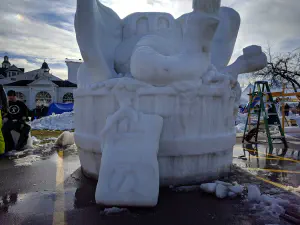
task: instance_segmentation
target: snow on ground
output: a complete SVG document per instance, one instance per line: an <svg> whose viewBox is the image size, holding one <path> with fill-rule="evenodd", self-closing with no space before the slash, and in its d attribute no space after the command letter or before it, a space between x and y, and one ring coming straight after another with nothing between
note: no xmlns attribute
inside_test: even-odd
<svg viewBox="0 0 300 225"><path fill-rule="evenodd" d="M277 195L261 194L260 190L259 190L258 186L254 185L248 185L248 195L247 199L252 206L251 210L253 214L257 216L262 221L270 223L274 223L279 224L280 222L280 217L285 215L287 210L288 211L292 210L291 209L299 215L300 211L299 202L297 203L292 195Z"/></svg>
<svg viewBox="0 0 300 225"><path fill-rule="evenodd" d="M33 162L39 161L41 157L38 155L29 155L27 156L22 158L18 158L14 160L15 166L31 166Z"/></svg>
<svg viewBox="0 0 300 225"><path fill-rule="evenodd" d="M237 117L236 118L236 130L237 134L243 133L244 131L245 126L248 114L246 114L238 113Z"/></svg>
<svg viewBox="0 0 300 225"><path fill-rule="evenodd" d="M66 113L44 117L40 119L32 121L31 124L30 124L33 130L70 130L74 129L74 112L66 112Z"/></svg>

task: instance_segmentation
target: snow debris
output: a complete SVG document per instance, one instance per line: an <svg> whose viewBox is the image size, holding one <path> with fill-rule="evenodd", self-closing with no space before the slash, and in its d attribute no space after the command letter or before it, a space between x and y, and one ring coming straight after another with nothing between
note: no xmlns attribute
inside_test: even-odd
<svg viewBox="0 0 300 225"><path fill-rule="evenodd" d="M119 213L129 212L128 209L124 208L121 208L114 207L110 208L105 208L104 211L101 212L101 214L106 215L121 214Z"/></svg>
<svg viewBox="0 0 300 225"><path fill-rule="evenodd" d="M243 186L236 184L238 185L232 186L230 186L228 187L230 191L238 195L238 194L242 194L244 188L243 187Z"/></svg>
<svg viewBox="0 0 300 225"><path fill-rule="evenodd" d="M15 166L19 166L17 167L24 166L31 166L33 162L39 161L40 160L40 156L36 155L28 155L28 156L21 158L14 159Z"/></svg>
<svg viewBox="0 0 300 225"><path fill-rule="evenodd" d="M286 210L286 208L291 207L290 201L288 200L266 194L261 195L260 193L261 193L259 189L256 185L249 185L248 188L248 200L252 202L253 204L252 210L263 219L269 221L276 223L280 222L280 216L284 215Z"/></svg>
<svg viewBox="0 0 300 225"><path fill-rule="evenodd" d="M230 198L234 198L238 196L238 195L242 195L242 193L244 189L244 187L235 182L233 184L221 181L217 181L214 183L209 183L201 184L200 187L201 190L207 193L214 194L219 198L223 199L224 198L228 197Z"/></svg>
<svg viewBox="0 0 300 225"><path fill-rule="evenodd" d="M67 112L62 114L56 115L52 115L39 119L32 121L30 125L33 130L70 130L74 129L74 112Z"/></svg>

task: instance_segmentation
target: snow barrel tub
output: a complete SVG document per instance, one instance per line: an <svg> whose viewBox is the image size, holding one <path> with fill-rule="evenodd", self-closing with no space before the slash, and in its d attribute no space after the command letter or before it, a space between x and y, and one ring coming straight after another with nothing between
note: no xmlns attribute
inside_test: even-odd
<svg viewBox="0 0 300 225"><path fill-rule="evenodd" d="M129 78L116 78L102 82L91 87L78 88L74 91L75 101L75 139L79 152L82 169L85 175L94 179L98 179L102 153L100 135L108 116L119 110L120 99L130 100L134 109L143 113L160 115L163 119L163 127L160 139L158 157L159 166L160 186L191 184L219 178L230 171L233 149L236 139L236 133L234 123L234 116L235 102L238 97L235 90L229 85L220 84L208 85L193 82L174 84L162 87L157 87ZM118 130L117 124L113 129Z"/></svg>

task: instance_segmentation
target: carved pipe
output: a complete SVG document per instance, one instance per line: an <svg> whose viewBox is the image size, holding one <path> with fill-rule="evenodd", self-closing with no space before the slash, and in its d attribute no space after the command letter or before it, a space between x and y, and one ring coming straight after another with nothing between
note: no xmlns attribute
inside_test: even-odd
<svg viewBox="0 0 300 225"><path fill-rule="evenodd" d="M237 79L239 74L251 73L252 72L258 71L262 69L267 66L267 56L262 51L261 47L259 46L252 45L247 47L243 49L243 55L239 57L238 58L235 62L220 72L222 72L231 74L234 79Z"/></svg>

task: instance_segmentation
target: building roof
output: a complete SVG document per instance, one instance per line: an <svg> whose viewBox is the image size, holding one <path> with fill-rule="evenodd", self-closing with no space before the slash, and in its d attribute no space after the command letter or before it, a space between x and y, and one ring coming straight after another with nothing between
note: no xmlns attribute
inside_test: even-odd
<svg viewBox="0 0 300 225"><path fill-rule="evenodd" d="M75 84L69 81L65 80L66 81L51 81L60 87L77 87L77 84Z"/></svg>
<svg viewBox="0 0 300 225"><path fill-rule="evenodd" d="M36 80L21 80L7 84L4 85L6 86L26 86L33 82L34 81ZM60 87L75 87L73 88L77 87L77 85L69 81L52 81L52 83L53 83Z"/></svg>
<svg viewBox="0 0 300 225"><path fill-rule="evenodd" d="M7 84L4 85L6 86L26 86L35 80L20 80L18 81Z"/></svg>

